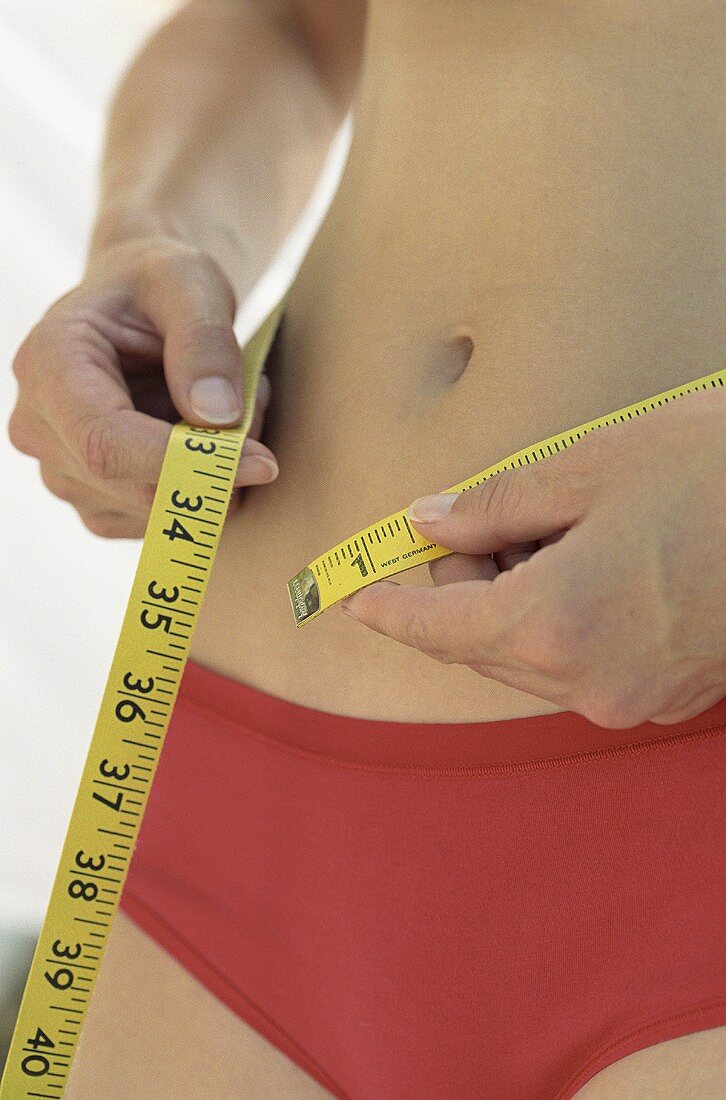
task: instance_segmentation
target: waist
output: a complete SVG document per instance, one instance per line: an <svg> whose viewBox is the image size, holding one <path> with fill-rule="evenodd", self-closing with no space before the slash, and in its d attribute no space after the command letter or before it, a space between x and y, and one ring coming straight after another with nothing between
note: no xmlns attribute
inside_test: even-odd
<svg viewBox="0 0 726 1100"><path fill-rule="evenodd" d="M280 461L279 480L248 491L241 511L226 526L192 653L196 660L249 685L297 703L370 719L441 720L503 719L554 712L555 706L458 667L447 667L350 623L333 608L303 632L295 631L286 590L287 581L322 551L420 496L446 488L536 441L712 371L721 361L724 336L722 271L715 262L724 249L715 228L715 179L706 162L680 155L682 204L665 202L672 191L653 186L659 143L648 145L649 170L634 156L615 172L609 155L566 140L558 153L527 161L534 172L547 167L548 179L522 178L515 146L502 130L497 146L471 138L480 162L467 187L445 142L394 144L393 130L374 136L375 116L363 113L340 189L291 289L279 341L267 367L273 386L263 437ZM398 168L425 146L425 153L439 158L430 172L397 177ZM429 583L426 566L401 575L401 583ZM497 110L484 104L490 122Z"/></svg>
<svg viewBox="0 0 726 1100"><path fill-rule="evenodd" d="M672 748L680 744L722 736L726 727L726 698L696 717L666 727L649 722L624 730L605 729L570 711L502 720L450 723L383 721L354 717L306 707L233 680L190 660L187 664L180 689L179 708L193 708L211 719L315 761L368 770L456 777L490 774L494 775L586 764L629 753Z"/></svg>
<svg viewBox="0 0 726 1100"><path fill-rule="evenodd" d="M192 654L196 661L262 691L302 705L370 719L451 723L539 716L556 712L558 707L458 666L443 666L415 651L359 627L333 609L301 633L294 628L285 582L328 546L405 505L415 496L446 487L551 432L541 429L505 446L492 443L497 426L481 407L479 421L473 431L439 430L436 418L417 422L418 450L407 451L400 432L385 430L385 415L375 417L368 438L333 461L335 423L322 422L318 436L296 449L306 429L295 421L277 449L282 466L278 482L251 490L239 514L227 523ZM560 421L551 430L563 430L627 403L629 399L618 398L603 407L589 406L583 415ZM419 566L399 576L399 583L430 583L427 566ZM662 384L634 395L642 399L667 387Z"/></svg>

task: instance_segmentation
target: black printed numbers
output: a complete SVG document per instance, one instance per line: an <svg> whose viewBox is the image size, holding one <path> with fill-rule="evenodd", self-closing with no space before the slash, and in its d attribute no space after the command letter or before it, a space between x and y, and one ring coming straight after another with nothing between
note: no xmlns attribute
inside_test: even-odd
<svg viewBox="0 0 726 1100"><path fill-rule="evenodd" d="M21 1062L21 1068L24 1074L30 1077L41 1077L50 1071L50 1060L45 1056L38 1053L38 1048L55 1049L55 1044L41 1028L37 1027L35 1036L26 1040L26 1047L32 1048L36 1053L27 1055Z"/></svg>
<svg viewBox="0 0 726 1100"><path fill-rule="evenodd" d="M141 613L140 617L142 625L149 629L162 629L169 634L172 624L172 616L150 612L145 608ZM147 587L147 592L153 599L162 601L169 604L174 603L179 599L180 591L176 585L170 591L159 585L157 581L152 580ZM175 519L174 524L179 523Z"/></svg>
<svg viewBox="0 0 726 1100"><path fill-rule="evenodd" d="M143 721L146 719L146 713L137 701L133 699L123 699L116 704L115 711L116 717L122 722L129 723L138 717Z"/></svg>
<svg viewBox="0 0 726 1100"><path fill-rule="evenodd" d="M172 625L172 616L160 614L143 609L140 616L140 620L143 626L149 629L155 630L161 628L168 634Z"/></svg>
<svg viewBox="0 0 726 1100"><path fill-rule="evenodd" d="M21 1064L22 1071L27 1075L33 1077L39 1077L44 1075L50 1071L50 1062L45 1056L37 1054L32 1054L25 1057Z"/></svg>
<svg viewBox="0 0 726 1100"><path fill-rule="evenodd" d="M187 497L182 497L179 490L174 490L171 496L171 501L174 506L178 508L185 509L191 512L197 512L203 507L203 498L199 495L195 498L196 503L192 504L191 498Z"/></svg>
<svg viewBox="0 0 726 1100"><path fill-rule="evenodd" d="M66 968L59 968L52 974L46 970L44 977L53 988L60 991L64 991L72 987L74 978L72 971Z"/></svg>
<svg viewBox="0 0 726 1100"><path fill-rule="evenodd" d="M45 1032L41 1028L37 1027L35 1037L27 1039L25 1045L36 1051L40 1047L51 1049L55 1049L55 1044Z"/></svg>
<svg viewBox="0 0 726 1100"><path fill-rule="evenodd" d="M68 885L68 893L73 900L81 899L88 902L94 901L98 893L98 888L95 883L89 882L85 882L79 879L75 879Z"/></svg>
<svg viewBox="0 0 726 1100"><path fill-rule="evenodd" d="M196 452L200 452L206 455L216 452L216 443L210 440L199 440L185 439L185 446L191 451Z"/></svg>
<svg viewBox="0 0 726 1100"><path fill-rule="evenodd" d="M129 765L125 764L119 767L111 766L108 759L104 758L99 765L99 769L102 776L123 781L129 777L131 769Z"/></svg>
<svg viewBox="0 0 726 1100"><path fill-rule="evenodd" d="M215 453L217 448L215 443L210 440L204 441L199 439L195 440L188 438L185 441L185 446L191 451L207 455ZM207 428L193 427L188 430L195 435L202 435L211 436L219 434L219 430Z"/></svg>
<svg viewBox="0 0 726 1100"><path fill-rule="evenodd" d="M61 945L61 941L58 939L53 942L52 949L53 954L60 958L66 958L71 960L76 959L80 956L83 947L77 942L74 948L66 945Z"/></svg>
<svg viewBox="0 0 726 1100"><path fill-rule="evenodd" d="M195 541L192 534L190 534L177 518L174 518L169 527L162 530L162 533L168 537L172 542L176 539L182 539L193 543Z"/></svg>
<svg viewBox="0 0 726 1100"><path fill-rule="evenodd" d="M79 850L76 854L75 859L75 863L80 869L85 870L98 871L102 870L105 865L105 858L102 854L95 859L90 856L84 859L84 854L83 850Z"/></svg>
<svg viewBox="0 0 726 1100"><path fill-rule="evenodd" d="M50 1061L45 1057L38 1054L28 1055L22 1060L21 1067L26 1076L39 1077L44 1075L50 1071Z"/></svg>
<svg viewBox="0 0 726 1100"><path fill-rule="evenodd" d="M99 765L99 771L103 777L121 780L127 779L130 774L130 767L127 763L120 767L112 766L105 757ZM123 793L119 790L113 800L97 792L93 792L93 798L112 809L118 812L121 807L123 799ZM145 719L145 714L134 700L125 700L117 705L116 712L119 717L119 708L127 705L136 708L136 713L126 718L121 718L122 721L131 721L137 714ZM79 850L76 856L76 865L83 869L100 870L103 865L104 857L98 857L102 861L100 865L95 867L90 863L79 860L82 854Z"/></svg>
<svg viewBox="0 0 726 1100"><path fill-rule="evenodd" d="M93 882L85 882L80 879L75 879L69 884L68 891L69 895L75 899L80 898L85 901L93 901L96 897L99 889ZM84 858L84 850L79 850L76 854L74 862L77 867L86 871L99 871L105 866L105 858L102 854L95 859L91 857Z"/></svg>
<svg viewBox="0 0 726 1100"><path fill-rule="evenodd" d="M165 588L157 587L157 581L151 581L148 586L147 590L149 595L156 600L161 600L168 603L173 603L177 601L179 597L179 588L175 585L170 594Z"/></svg>
<svg viewBox="0 0 726 1100"><path fill-rule="evenodd" d="M368 574L368 570L363 559L362 553L359 553L355 558L351 560L350 565L353 566L358 566L361 572L361 576L365 578Z"/></svg>
<svg viewBox="0 0 726 1100"><path fill-rule="evenodd" d="M131 671L124 673L123 682L124 686L131 691L137 691L143 694L148 694L154 689L154 681L152 677L148 677L148 686L142 686L141 680L131 680Z"/></svg>
<svg viewBox="0 0 726 1100"><path fill-rule="evenodd" d="M122 804L123 794L120 790L115 799L111 800L102 795L97 792L93 792L93 798L114 810L118 812Z"/></svg>
<svg viewBox="0 0 726 1100"><path fill-rule="evenodd" d="M128 765L124 765L122 769L117 769L110 766L108 760L104 759L99 766L99 770L103 776L121 779L127 778L130 773L130 769ZM93 791L93 798L112 809L118 812L121 807L123 799L123 793L119 790L113 800L102 794ZM82 868L91 866L90 865L79 862L79 858L82 853L78 852L76 858L76 862L78 866ZM117 704L117 714L118 712L118 707L124 704ZM128 721L132 719L121 719L124 721ZM101 868L100 867L91 868L97 870Z"/></svg>

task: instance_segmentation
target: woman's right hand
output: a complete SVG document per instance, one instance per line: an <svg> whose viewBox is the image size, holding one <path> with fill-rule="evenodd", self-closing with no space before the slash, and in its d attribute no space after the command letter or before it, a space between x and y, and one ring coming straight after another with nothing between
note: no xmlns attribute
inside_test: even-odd
<svg viewBox="0 0 726 1100"><path fill-rule="evenodd" d="M20 346L12 366L20 391L8 425L9 440L18 450L39 459L41 479L52 493L73 506L88 529L99 536L113 538L143 538L172 425L182 418L197 426L232 426L243 418L243 379L241 353L232 328L236 305L234 292L220 266L211 257L175 239L160 236L123 241L96 253L89 262L82 282L59 300L45 313ZM270 394L269 378L261 375L252 426L242 452L234 487L271 482L278 474L274 454L258 440ZM233 493L229 511L239 508L239 493Z"/></svg>

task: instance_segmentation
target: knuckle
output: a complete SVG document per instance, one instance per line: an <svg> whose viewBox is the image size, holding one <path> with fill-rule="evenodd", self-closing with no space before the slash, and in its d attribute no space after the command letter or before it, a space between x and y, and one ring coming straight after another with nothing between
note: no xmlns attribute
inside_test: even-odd
<svg viewBox="0 0 726 1100"><path fill-rule="evenodd" d="M592 481L594 468L599 468L607 461L611 461L610 456L606 459L605 452L611 452L611 440L608 435L593 429L580 438L576 443L543 464L556 480L557 492L563 494L566 500L578 502Z"/></svg>
<svg viewBox="0 0 726 1100"><path fill-rule="evenodd" d="M164 241L163 243L150 248L141 255L131 267L132 283L143 297L160 285L171 283L177 283L185 278L185 273L196 256L196 250L190 246L181 246Z"/></svg>
<svg viewBox="0 0 726 1100"><path fill-rule="evenodd" d="M139 502L142 508L149 509L153 506L157 490L157 485L145 483L141 483L136 486L138 495Z"/></svg>
<svg viewBox="0 0 726 1100"><path fill-rule="evenodd" d="M231 346L237 346L231 325L202 319L188 324L183 331L189 340L195 343L202 341L206 344L220 347L221 349L226 350Z"/></svg>
<svg viewBox="0 0 726 1100"><path fill-rule="evenodd" d="M485 491L476 494L474 500L475 522L483 529L487 530L496 538L499 534L504 517L516 511L522 497L522 484L514 471L505 470L491 478Z"/></svg>
<svg viewBox="0 0 726 1100"><path fill-rule="evenodd" d="M617 693L605 693L598 695L591 693L583 699L579 708L580 712L591 722L603 728L612 729L626 728L640 724L641 719L633 709L625 700L618 697Z"/></svg>
<svg viewBox="0 0 726 1100"><path fill-rule="evenodd" d="M119 522L120 518L118 515L109 513L95 513L91 514L82 514L81 517L85 527L92 533L102 538L112 538L119 537Z"/></svg>
<svg viewBox="0 0 726 1100"><path fill-rule="evenodd" d="M579 641L579 631L571 615L565 607L536 609L524 619L515 637L515 659L528 668L532 668L563 682L575 675L583 655L582 647Z"/></svg>
<svg viewBox="0 0 726 1100"><path fill-rule="evenodd" d="M78 427L78 442L82 461L87 470L95 476L103 480L113 479L119 476L118 470L119 464L117 447L111 420L107 417L96 415L82 419Z"/></svg>
<svg viewBox="0 0 726 1100"><path fill-rule="evenodd" d="M434 637L430 620L424 611L413 611L410 615L407 625L407 638L410 644L431 658L445 664L453 663L453 658L441 645L440 640Z"/></svg>
<svg viewBox="0 0 726 1100"><path fill-rule="evenodd" d="M235 297L228 279L220 264L211 256L207 253L197 249L189 249L175 256L174 263L175 269L179 277L203 293L208 286L220 287L224 288L233 309L235 304Z"/></svg>
<svg viewBox="0 0 726 1100"><path fill-rule="evenodd" d="M54 495L60 499L69 502L73 501L78 495L78 483L73 479L52 470L45 466L41 465L40 470L41 479L46 488Z"/></svg>
<svg viewBox="0 0 726 1100"><path fill-rule="evenodd" d="M194 245L164 238L159 241L154 241L151 247L145 247L141 257L139 268L146 276L153 276L160 273L166 274L171 271L178 270L183 266L187 267L195 262L203 253Z"/></svg>
<svg viewBox="0 0 726 1100"><path fill-rule="evenodd" d="M647 685L649 677L631 667L627 669L615 666L603 666L601 661L598 668L593 668L579 695L579 705L577 709L596 725L611 729L632 728L648 720L652 712L652 694Z"/></svg>
<svg viewBox="0 0 726 1100"><path fill-rule="evenodd" d="M544 647L551 671L563 676L570 674L574 671L584 651L585 641L581 621L568 607L560 606L552 613L547 627L543 627L543 637Z"/></svg>
<svg viewBox="0 0 726 1100"><path fill-rule="evenodd" d="M230 289L227 277L219 263L211 256L207 253L198 250L193 261L194 266L193 271L193 275L203 283L214 282L220 283Z"/></svg>
<svg viewBox="0 0 726 1100"><path fill-rule="evenodd" d="M231 323L227 324L201 319L187 322L176 331L175 340L178 350L182 353L203 347L207 355L220 358L222 362L229 357L231 353L238 355L238 347Z"/></svg>
<svg viewBox="0 0 726 1100"><path fill-rule="evenodd" d="M219 263L207 253L192 245L166 242L164 245L145 257L143 265L142 278L147 285L156 282L160 279L168 279L202 290L211 283L224 287L234 304L234 295L228 279Z"/></svg>
<svg viewBox="0 0 726 1100"><path fill-rule="evenodd" d="M23 342L17 350L12 361L11 369L14 376L19 383L23 384L28 380L31 373L34 360L34 356L31 347L31 337L29 336Z"/></svg>
<svg viewBox="0 0 726 1100"><path fill-rule="evenodd" d="M11 416L8 422L7 429L8 438L13 447L21 453L34 457L38 457L39 445L37 434L30 426L26 418L16 409Z"/></svg>

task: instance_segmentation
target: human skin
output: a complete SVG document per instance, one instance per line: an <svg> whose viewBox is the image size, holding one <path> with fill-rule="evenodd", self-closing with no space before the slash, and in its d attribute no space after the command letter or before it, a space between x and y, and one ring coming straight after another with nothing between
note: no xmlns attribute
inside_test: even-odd
<svg viewBox="0 0 726 1100"><path fill-rule="evenodd" d="M540 438L691 378L720 361L724 338L717 110L710 108L709 91L717 77L719 9L699 6L699 20L688 20L680 4L664 4L639 35L640 5L628 1L604 12L597 4L427 6L425 20L406 3L371 5L363 80L357 93L354 143L339 191L290 293L281 341L267 368L273 386L261 440L246 447L279 462L280 477L240 467L238 484L257 482L231 509L192 646L191 657L237 680L306 705L371 718L419 721L475 721L554 712L558 703L455 665L443 668L336 615L324 615L303 631L294 630L286 589L288 579L326 547L427 492L443 488ZM186 397L192 373L221 373L239 384L239 356L229 322L232 302L248 290L304 199L354 87L356 30L339 30L336 48L303 49L256 5L192 4L131 73L110 117L102 197L85 280L43 317L15 357L20 397L9 428L16 445L39 458L47 487L76 506L87 525L105 537L141 537L174 412L202 425ZM132 343L145 396L123 392L135 382L118 341ZM346 26L341 4L318 18L318 25ZM431 72L437 72L436 96L422 112ZM420 567L400 578L415 585L428 575ZM173 64L186 49L187 67Z"/></svg>
<svg viewBox="0 0 726 1100"><path fill-rule="evenodd" d="M251 488L227 522L192 648L193 659L228 676L311 707L372 718L420 721L476 721L547 713L563 707L454 665L441 665L332 611L296 632L285 581L326 547L424 493L444 489L531 442L703 373L721 360L724 332L717 240L719 129L710 91L723 66L713 44L723 38L723 10L714 3L538 3L375 0L369 5L365 64L356 96L355 140L340 189L290 294L280 345L268 365L272 396L263 421L264 445L279 461L279 478ZM250 3L192 3L146 48L118 92L108 130L102 203L89 257L89 286L105 271L115 288L116 259L139 247L135 281L200 288L202 306L222 271L237 301L251 287L304 201L339 121L350 103L360 58L360 3ZM128 1100L171 1094L238 1096L240 1080L280 1100L301 1096L299 1072L240 1020L224 1018L218 1002L120 912L114 925L68 1089L69 1100L112 1097L122 1065ZM80 514L113 513L90 529L106 537L141 537L149 506L130 491L157 468L170 424L148 407L157 441L120 445L121 418L110 404L89 447L76 437L62 447L93 494ZM711 1100L717 1075L712 1030L632 1057L616 1092L608 1091L608 1069L587 1086L589 1099L654 1093L662 1100ZM57 460L42 450L48 429L33 419L37 406L48 410L50 435L60 435L50 392L74 365L61 355L71 297L41 321L17 363L21 401L12 422L14 442L52 469ZM155 400L191 420L180 357L158 337L144 360ZM233 379L240 366L225 323L208 333L203 308L191 332L218 340L208 353L196 342L187 357ZM428 583L420 567L402 576L401 584ZM674 1072L664 1048L677 1051L681 1073ZM81 402L72 414L79 425L91 410ZM86 500L64 487L73 508ZM188 274L177 273L180 248Z"/></svg>
<svg viewBox="0 0 726 1100"><path fill-rule="evenodd" d="M360 33L349 14L338 38L330 10L325 37L315 36L314 5L248 4L198 0L189 4L156 35L124 77L109 115L100 183L100 199L82 281L47 310L19 347L12 366L20 392L7 429L17 449L39 460L41 477L48 490L74 507L90 532L108 538L142 538L172 426L180 417L200 426L219 423L220 381L228 383L236 406L223 408L222 424L240 418L243 401L241 359L232 324L238 303L249 293L303 208L349 97L356 50L345 42ZM267 483L277 476L275 456L259 439L270 394L269 378L262 376L255 415L234 482L237 487ZM205 406L192 396L193 386L212 379ZM228 515L239 509L241 495L233 495ZM259 150L265 147L265 172L260 171ZM334 65L329 57L337 45L341 60Z"/></svg>
<svg viewBox="0 0 726 1100"><path fill-rule="evenodd" d="M726 686L726 391L719 389L690 395L641 417L588 435L570 449L536 464L503 472L469 491L421 498L406 511L421 536L456 552L429 563L434 588L379 581L343 601L342 609L365 625L446 664L455 663L573 710L604 727L626 728L648 721L667 724L693 717L722 699ZM502 557L508 558L509 568L499 572Z"/></svg>

